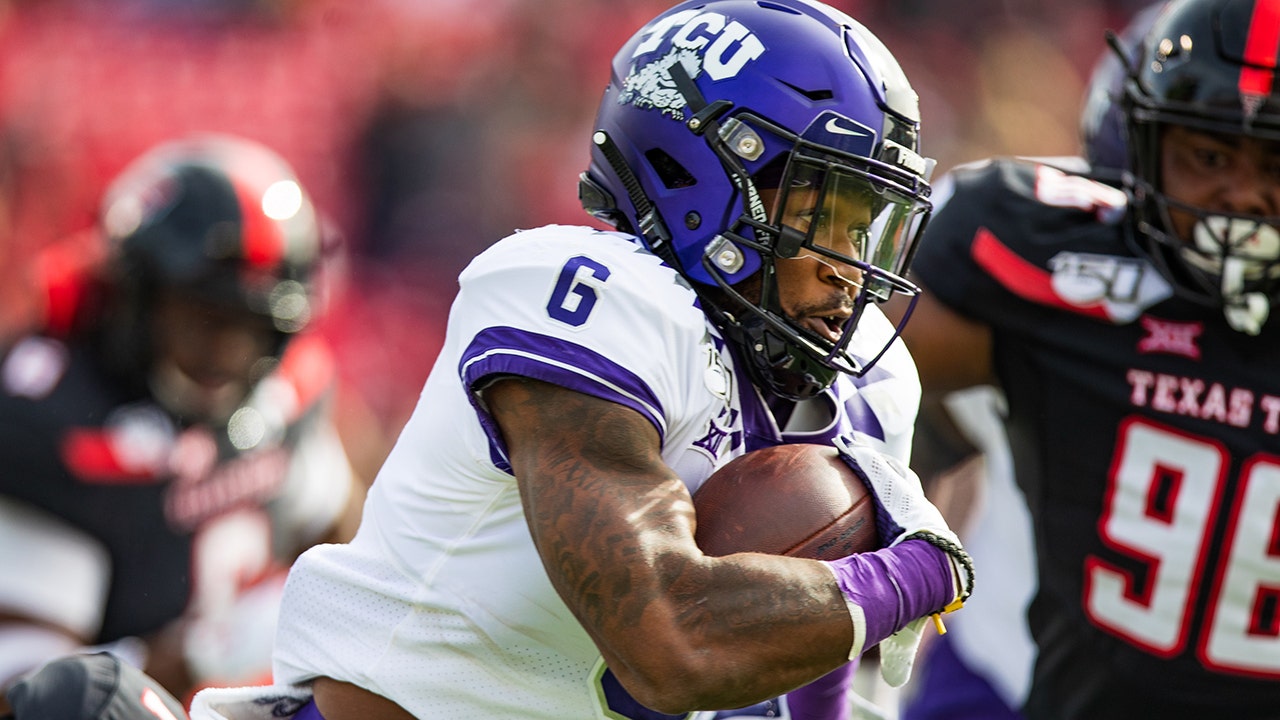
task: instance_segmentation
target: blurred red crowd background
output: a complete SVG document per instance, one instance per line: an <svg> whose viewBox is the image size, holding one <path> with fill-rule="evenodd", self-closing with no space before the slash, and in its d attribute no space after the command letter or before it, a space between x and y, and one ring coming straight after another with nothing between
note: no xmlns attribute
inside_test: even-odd
<svg viewBox="0 0 1280 720"><path fill-rule="evenodd" d="M339 273L321 329L332 341L342 371L337 417L358 469L370 480L412 407L441 342L444 317L456 289L455 276L471 256L512 230L551 222L588 223L577 203L576 176L586 165L591 122L613 53L643 22L672 3L661 0L0 0L0 331L11 334L40 316L39 294L31 291L41 249L71 241L86 260L96 251L90 230L105 183L130 160L161 139L196 131L231 132L264 142L292 163L332 227ZM1144 2L1119 0L832 0L875 32L897 56L922 99L924 152L938 160L940 173L958 163L998 154L1069 154L1077 151L1077 118L1090 67L1103 50L1105 28L1119 29Z"/></svg>

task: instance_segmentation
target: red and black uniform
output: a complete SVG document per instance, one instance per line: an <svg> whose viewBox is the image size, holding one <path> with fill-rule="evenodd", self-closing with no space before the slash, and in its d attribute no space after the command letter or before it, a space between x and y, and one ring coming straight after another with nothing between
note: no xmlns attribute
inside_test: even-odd
<svg viewBox="0 0 1280 720"><path fill-rule="evenodd" d="M912 267L923 285L943 303L993 329L993 361L1008 402L1007 427L1018 478L1034 519L1039 585L1027 618L1039 652L1025 712L1031 718L1229 717L1274 719L1280 711L1280 408L1280 329L1274 319L1255 337L1230 329L1221 310L1183 300L1130 244L1121 191L1084 177L1030 161L1000 160L955 171L953 190L931 223Z"/></svg>
<svg viewBox="0 0 1280 720"><path fill-rule="evenodd" d="M152 401L143 383L112 371L95 339L33 335L17 341L0 360L0 512L13 526L34 529L33 545L24 550L22 537L6 537L6 552L0 552L0 609L85 633L95 644L151 635L179 618L209 623L195 641L208 640L187 657L202 658L212 672L228 672L239 663L215 646L219 628L236 619L250 630L274 623L272 602L243 606L243 599L280 580L292 556L327 532L350 494L351 476L346 457L324 412L334 367L324 343L304 335L291 342L276 370L265 378L225 426L187 425ZM23 557L40 557L40 538L64 538L64 530L74 537L72 556L105 566L99 580L54 568L31 567Z"/></svg>

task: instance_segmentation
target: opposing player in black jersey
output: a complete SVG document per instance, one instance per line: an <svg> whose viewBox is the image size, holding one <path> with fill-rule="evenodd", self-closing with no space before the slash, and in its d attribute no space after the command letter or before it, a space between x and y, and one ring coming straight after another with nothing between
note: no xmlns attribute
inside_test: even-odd
<svg viewBox="0 0 1280 720"><path fill-rule="evenodd" d="M75 252L55 248L38 263L47 295L44 327L0 354L0 688L47 660L87 646L104 646L147 671L180 698L200 682L266 680L276 603L287 565L298 551L334 532L361 498L344 452L325 414L333 364L322 342L303 333L318 310L315 279L322 247L315 211L292 171L273 151L239 138L203 136L164 143L141 157L116 180L105 197L99 230ZM81 262L98 251L103 262Z"/></svg>
<svg viewBox="0 0 1280 720"><path fill-rule="evenodd" d="M931 398L918 417L912 457L916 470L931 480L931 490L963 524L966 546L984 569L984 584L993 589L966 605L966 613L948 623L948 634L931 639L922 652L922 668L902 697L900 720L1021 720L1036 651L1024 618L1035 588L1034 542L1024 496L1018 489L1003 421L1004 395L995 387L982 385ZM1037 162L1084 173L1116 185L1127 162L1120 100L1130 64L1136 60L1139 46L1166 3L1160 0L1136 13L1116 38L1121 53L1104 46L1090 76L1079 121L1083 157L1034 158Z"/></svg>
<svg viewBox="0 0 1280 720"><path fill-rule="evenodd" d="M935 394L989 383L998 385L1007 400L1006 424L1017 480L1032 514L1038 583L1027 617L1038 650L1024 713L1028 718L1228 717L1275 718L1280 708L1280 373L1280 329L1269 313L1280 292L1280 0L1175 0L1159 15L1127 70L1122 104L1129 171L1109 184L1103 176L1025 160L997 160L956 171L912 266L926 291L904 332L928 391Z"/></svg>

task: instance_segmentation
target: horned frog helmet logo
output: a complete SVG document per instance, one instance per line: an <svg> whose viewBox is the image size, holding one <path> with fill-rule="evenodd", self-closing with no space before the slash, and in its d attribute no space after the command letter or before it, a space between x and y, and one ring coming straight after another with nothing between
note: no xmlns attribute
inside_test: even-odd
<svg viewBox="0 0 1280 720"><path fill-rule="evenodd" d="M658 59L638 67L634 65L623 85L618 102L646 109L656 109L674 120L683 120L686 101L671 78L670 69L678 63L692 80L705 73L716 81L734 77L750 62L760 57L766 51L763 43L746 27L737 21L731 21L720 13L692 9L674 14L654 24L645 40L638 44L632 55L633 59L657 51L669 38L672 48Z"/></svg>

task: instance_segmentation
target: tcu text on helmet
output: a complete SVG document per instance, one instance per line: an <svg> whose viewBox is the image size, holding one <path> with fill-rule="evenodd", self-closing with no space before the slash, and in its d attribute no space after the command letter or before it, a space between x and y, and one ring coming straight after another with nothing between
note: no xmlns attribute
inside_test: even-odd
<svg viewBox="0 0 1280 720"><path fill-rule="evenodd" d="M638 45L632 55L633 59L644 54L656 51L669 36L675 48L702 51L705 47L703 69L714 81L735 77L747 63L763 54L765 47L750 30L737 21L730 21L720 13L699 11L695 9L677 13L656 22L647 31L648 38Z"/></svg>

